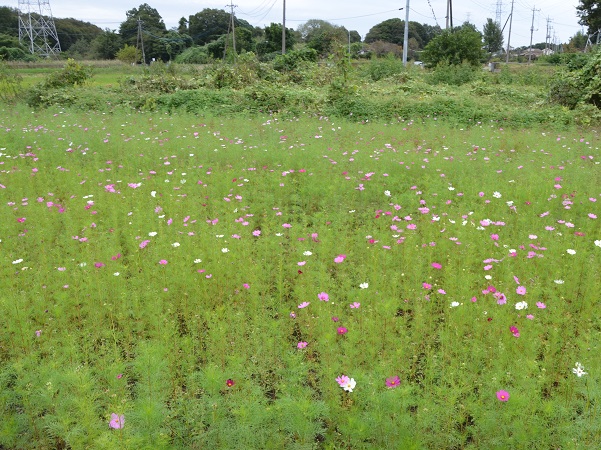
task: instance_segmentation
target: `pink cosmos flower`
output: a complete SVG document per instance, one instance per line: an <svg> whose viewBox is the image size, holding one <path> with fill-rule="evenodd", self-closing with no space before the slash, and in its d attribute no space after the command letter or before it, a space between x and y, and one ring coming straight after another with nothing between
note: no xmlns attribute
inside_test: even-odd
<svg viewBox="0 0 601 450"><path fill-rule="evenodd" d="M337 334L342 335L346 334L348 332L347 328L343 327L338 327L337 330Z"/></svg>
<svg viewBox="0 0 601 450"><path fill-rule="evenodd" d="M336 378L336 382L341 386L343 386L350 381L349 377L344 375L342 375Z"/></svg>
<svg viewBox="0 0 601 450"><path fill-rule="evenodd" d="M442 267L442 265L436 262L433 262L431 265L433 268L438 269L440 270Z"/></svg>
<svg viewBox="0 0 601 450"><path fill-rule="evenodd" d="M318 294L318 299L321 301L325 301L325 302L329 301L329 296L326 292L322 292Z"/></svg>
<svg viewBox="0 0 601 450"><path fill-rule="evenodd" d="M544 309L546 308L546 304L542 302L540 302L540 301L536 303L536 306L540 309Z"/></svg>
<svg viewBox="0 0 601 450"><path fill-rule="evenodd" d="M115 413L111 413L111 419L109 423L109 427L115 429L119 429L123 428L124 424L124 415L119 415Z"/></svg>
<svg viewBox="0 0 601 450"><path fill-rule="evenodd" d="M350 308L352 309L356 309L360 308L360 304L359 302L355 302L351 304L350 303Z"/></svg>
<svg viewBox="0 0 601 450"><path fill-rule="evenodd" d="M250 289L250 285L248 283L244 283L243 286L245 289Z"/></svg>
<svg viewBox="0 0 601 450"><path fill-rule="evenodd" d="M339 254L334 260L335 263L341 263L346 259L346 255L344 254Z"/></svg>
<svg viewBox="0 0 601 450"><path fill-rule="evenodd" d="M255 230L252 232L253 236L257 237L261 235L261 230Z"/></svg>
<svg viewBox="0 0 601 450"><path fill-rule="evenodd" d="M495 293L494 295L497 300L497 304L501 305L506 304L507 300L505 295L504 294L499 292L500 293Z"/></svg>
<svg viewBox="0 0 601 450"><path fill-rule="evenodd" d="M303 302L297 306L299 307L298 308L300 309L307 308L305 307L309 306L310 302Z"/></svg>
<svg viewBox="0 0 601 450"><path fill-rule="evenodd" d="M499 239L499 235L497 234L491 234L490 236L493 241L498 241Z"/></svg>
<svg viewBox="0 0 601 450"><path fill-rule="evenodd" d="M97 262L93 265L97 268L101 268L105 266L105 264L101 262Z"/></svg>
<svg viewBox="0 0 601 450"><path fill-rule="evenodd" d="M431 289L432 287L432 285L428 283L424 282L425 283L422 283L423 288L427 290Z"/></svg>
<svg viewBox="0 0 601 450"><path fill-rule="evenodd" d="M399 376L395 376L393 377L387 378L385 383L388 388L395 388L400 385L400 380Z"/></svg>
<svg viewBox="0 0 601 450"><path fill-rule="evenodd" d="M168 261L164 259L163 259L159 261L159 264L163 265L167 265L168 263Z"/></svg>
<svg viewBox="0 0 601 450"><path fill-rule="evenodd" d="M142 249L144 249L148 244L149 242L150 244L150 240L146 240L142 241L139 245L139 248Z"/></svg>
<svg viewBox="0 0 601 450"><path fill-rule="evenodd" d="M20 217L22 218L18 218L17 221L17 222L22 223L26 221L26 218L24 217Z"/></svg>
<svg viewBox="0 0 601 450"><path fill-rule="evenodd" d="M520 295L525 295L526 293L526 288L523 286L518 286L516 290L516 293Z"/></svg>
<svg viewBox="0 0 601 450"><path fill-rule="evenodd" d="M297 343L297 348L299 349L303 349L307 347L308 343L303 341Z"/></svg>
<svg viewBox="0 0 601 450"><path fill-rule="evenodd" d="M507 391L503 390L501 390L497 392L496 395L499 401L506 402L509 400L510 395Z"/></svg>
<svg viewBox="0 0 601 450"><path fill-rule="evenodd" d="M338 322L339 320L339 318L335 316L334 316L330 319L334 322Z"/></svg>
<svg viewBox="0 0 601 450"><path fill-rule="evenodd" d="M291 228L292 226L291 224L285 223L281 226L283 227L286 228Z"/></svg>
<svg viewBox="0 0 601 450"><path fill-rule="evenodd" d="M511 326L510 328L510 332L512 333L514 337L519 337L520 335L518 328L514 326Z"/></svg>

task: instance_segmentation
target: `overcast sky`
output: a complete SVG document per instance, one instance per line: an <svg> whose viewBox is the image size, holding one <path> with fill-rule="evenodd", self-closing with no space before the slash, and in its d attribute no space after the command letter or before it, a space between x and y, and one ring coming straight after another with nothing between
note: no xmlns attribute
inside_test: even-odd
<svg viewBox="0 0 601 450"><path fill-rule="evenodd" d="M294 29L309 19L321 19L359 32L363 39L371 27L385 20L396 17L404 19L406 10L397 10L406 7L406 0L394 2L379 0L286 0L286 26ZM168 28L175 27L181 17L187 17L207 8L224 9L229 0L211 1L173 0L104 0L100 1L50 0L53 17L64 18L70 17L93 23L103 28L118 29L120 23L125 20L125 12L146 2L158 11ZM534 9L534 24L533 43L545 42L548 18L551 40L555 36L558 43L567 41L581 29L575 11L578 0L519 0L514 0L514 13L510 43L512 47L527 46L530 42L530 31ZM510 14L511 0L453 0L452 4L453 12L453 24L457 26L466 21L471 22L481 31L487 18L497 19L497 4L501 4L501 26L505 24ZM283 0L234 0L237 18L244 19L256 27L282 22ZM447 0L412 0L409 9L409 20L444 27L446 23ZM508 38L509 22L504 29L505 45ZM14 8L19 3L14 0Z"/></svg>

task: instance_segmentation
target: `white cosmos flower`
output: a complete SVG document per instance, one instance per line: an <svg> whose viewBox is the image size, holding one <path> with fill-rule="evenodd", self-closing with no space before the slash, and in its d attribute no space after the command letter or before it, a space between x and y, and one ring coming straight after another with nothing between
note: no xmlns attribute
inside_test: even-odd
<svg viewBox="0 0 601 450"><path fill-rule="evenodd" d="M157 235L157 232L150 232L149 231L148 236L153 237Z"/></svg>
<svg viewBox="0 0 601 450"><path fill-rule="evenodd" d="M564 284L564 280L560 279L557 279L553 281L557 284Z"/></svg>
<svg viewBox="0 0 601 450"><path fill-rule="evenodd" d="M367 289L369 286L370 285L366 282L362 283L358 286L362 289Z"/></svg>
<svg viewBox="0 0 601 450"><path fill-rule="evenodd" d="M150 195L154 198L155 196L156 198L156 194L157 192L155 191L151 191Z"/></svg>
<svg viewBox="0 0 601 450"><path fill-rule="evenodd" d="M229 250L228 248L223 248L221 249L222 253L226 253L230 251Z"/></svg>
<svg viewBox="0 0 601 450"><path fill-rule="evenodd" d="M195 259L194 262L196 264L198 264L202 262L202 260L200 259Z"/></svg>
<svg viewBox="0 0 601 450"><path fill-rule="evenodd" d="M601 247L601 240L595 240L594 243L596 246Z"/></svg>
<svg viewBox="0 0 601 450"><path fill-rule="evenodd" d="M494 191L492 195L493 195L493 197L497 198L501 198L502 196L500 192L496 191Z"/></svg>
<svg viewBox="0 0 601 450"><path fill-rule="evenodd" d="M303 252L303 255L307 256L311 256L312 254L312 252L310 251L307 251Z"/></svg>
<svg viewBox="0 0 601 450"><path fill-rule="evenodd" d="M356 385L356 380L355 382L354 378L350 378L343 386L342 384L343 389L348 392L352 392Z"/></svg>
<svg viewBox="0 0 601 450"><path fill-rule="evenodd" d="M112 275L117 276L121 275L120 274L119 272L116 272Z"/></svg>
<svg viewBox="0 0 601 450"><path fill-rule="evenodd" d="M22 258L20 259L19 259L12 261L12 264L18 264L24 261L23 260Z"/></svg>
<svg viewBox="0 0 601 450"><path fill-rule="evenodd" d="M582 376L587 374L588 373L584 371L584 366L582 366L582 364L578 362L577 361L575 365L576 367L572 369L572 372L579 377L583 377Z"/></svg>
<svg viewBox="0 0 601 450"><path fill-rule="evenodd" d="M389 190L385 190L384 193L385 196L389 197L391 196L391 192Z"/></svg>
<svg viewBox="0 0 601 450"><path fill-rule="evenodd" d="M456 301L452 301L454 302L451 302L450 307L452 308L457 307L461 304L460 303Z"/></svg>
<svg viewBox="0 0 601 450"><path fill-rule="evenodd" d="M522 310L527 308L527 302L523 301L520 301L522 302L518 302L515 306L515 309L518 310Z"/></svg>
<svg viewBox="0 0 601 450"><path fill-rule="evenodd" d="M176 248L180 246L180 243L179 242L175 242L171 244L172 246L172 247Z"/></svg>
<svg viewBox="0 0 601 450"><path fill-rule="evenodd" d="M567 249L566 252L571 255L577 254L576 253L576 251L572 249Z"/></svg>

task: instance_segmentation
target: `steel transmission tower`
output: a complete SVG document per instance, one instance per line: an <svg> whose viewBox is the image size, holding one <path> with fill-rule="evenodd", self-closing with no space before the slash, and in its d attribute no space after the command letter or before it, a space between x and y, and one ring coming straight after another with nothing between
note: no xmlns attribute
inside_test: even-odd
<svg viewBox="0 0 601 450"><path fill-rule="evenodd" d="M50 6L49 0L18 0L19 14L19 39L22 44L28 47L31 53L46 57L57 56L61 51L60 45Z"/></svg>
<svg viewBox="0 0 601 450"><path fill-rule="evenodd" d="M497 2L496 9L496 20L495 18L496 23L500 26L501 25L502 11L503 6L502 5L502 0L498 0Z"/></svg>

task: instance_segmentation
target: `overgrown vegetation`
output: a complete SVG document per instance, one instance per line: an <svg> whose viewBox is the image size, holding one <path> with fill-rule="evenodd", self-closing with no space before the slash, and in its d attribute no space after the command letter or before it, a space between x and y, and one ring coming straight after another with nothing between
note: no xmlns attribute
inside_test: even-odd
<svg viewBox="0 0 601 450"><path fill-rule="evenodd" d="M65 68L49 75L47 79L25 90L21 95L31 106L54 105L89 110L110 111L119 108L176 112L180 109L199 114L250 114L258 112L273 112L288 116L296 116L307 112L357 120L391 119L417 117L439 117L460 124L468 124L491 121L515 126L549 122L564 125L595 122L596 116L580 102L570 103L571 111L563 107L569 99L586 91L578 83L569 97L569 84L561 84L562 79L581 80L582 76L570 75L552 66L527 65L503 66L500 72L492 73L470 64L452 65L442 64L431 70L412 65L405 67L398 58L390 57L351 64L343 51L325 61L318 61L315 50L306 48L291 51L268 62L262 62L252 51L239 55L235 64L221 62L199 66L195 65L155 63L147 67L123 66L120 83L112 83L108 86L89 82L90 68L70 60ZM568 99L557 103L562 95Z"/></svg>

